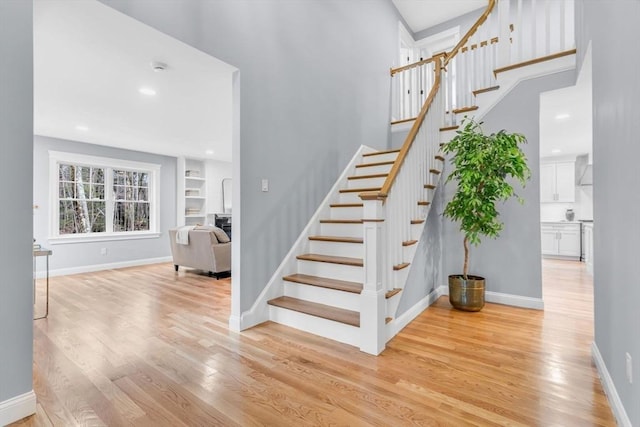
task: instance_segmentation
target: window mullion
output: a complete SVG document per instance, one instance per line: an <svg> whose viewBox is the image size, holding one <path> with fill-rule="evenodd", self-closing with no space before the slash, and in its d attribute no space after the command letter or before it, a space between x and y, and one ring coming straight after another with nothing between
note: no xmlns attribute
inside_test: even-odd
<svg viewBox="0 0 640 427"><path fill-rule="evenodd" d="M114 205L115 206L113 186L113 168L105 168L105 189L106 223L106 232L111 234L114 230L113 225Z"/></svg>

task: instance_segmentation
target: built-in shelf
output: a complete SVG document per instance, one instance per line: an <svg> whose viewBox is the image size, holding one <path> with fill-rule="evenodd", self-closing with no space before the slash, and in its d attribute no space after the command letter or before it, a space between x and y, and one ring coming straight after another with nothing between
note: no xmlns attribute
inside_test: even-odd
<svg viewBox="0 0 640 427"><path fill-rule="evenodd" d="M179 180L178 191L178 225L190 225L203 224L206 219L207 206L206 199L206 186L207 182L206 177L206 165L205 160L184 158L178 158L178 175L184 178Z"/></svg>

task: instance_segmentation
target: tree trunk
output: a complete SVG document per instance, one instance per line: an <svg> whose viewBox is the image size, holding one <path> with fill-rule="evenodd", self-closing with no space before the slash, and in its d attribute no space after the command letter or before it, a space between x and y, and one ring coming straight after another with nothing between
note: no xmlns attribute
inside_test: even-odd
<svg viewBox="0 0 640 427"><path fill-rule="evenodd" d="M84 184L82 176L82 168L76 165L75 170L76 195L80 209L76 211L82 227L81 233L91 232L91 223L89 219L89 212L88 208L87 199L84 189Z"/></svg>
<svg viewBox="0 0 640 427"><path fill-rule="evenodd" d="M467 280L468 270L469 252L469 248L468 237L465 236L463 243L464 247L464 255L465 253L464 259L463 272L463 276L464 280Z"/></svg>

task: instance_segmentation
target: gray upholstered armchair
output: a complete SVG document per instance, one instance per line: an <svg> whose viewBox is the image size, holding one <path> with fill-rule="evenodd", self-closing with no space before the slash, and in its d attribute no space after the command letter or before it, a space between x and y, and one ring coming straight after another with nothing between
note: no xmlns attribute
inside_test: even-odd
<svg viewBox="0 0 640 427"><path fill-rule="evenodd" d="M187 229L183 229L183 233L188 232L188 244L183 244L177 243L176 235L179 233L180 228L169 229L169 236L175 269L177 272L180 266L189 267L209 272L209 275L214 275L217 279L221 273L230 272L231 268L231 243L225 232L219 228L211 226L196 226L195 228Z"/></svg>

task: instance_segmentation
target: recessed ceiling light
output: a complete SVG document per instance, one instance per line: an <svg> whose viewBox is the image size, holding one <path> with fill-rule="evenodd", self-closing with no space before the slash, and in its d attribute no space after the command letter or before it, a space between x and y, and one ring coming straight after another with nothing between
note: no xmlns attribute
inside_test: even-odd
<svg viewBox="0 0 640 427"><path fill-rule="evenodd" d="M208 155L212 155L214 154L214 150L208 149L210 150L206 150L205 153Z"/></svg>
<svg viewBox="0 0 640 427"><path fill-rule="evenodd" d="M560 149L553 149L552 148L551 153L555 154L559 154L563 151Z"/></svg>
<svg viewBox="0 0 640 427"><path fill-rule="evenodd" d="M90 129L87 126L83 125L79 125L75 126L75 129L79 131L87 131Z"/></svg>
<svg viewBox="0 0 640 427"><path fill-rule="evenodd" d="M149 96L153 96L156 95L156 91L154 89L147 87L140 87L138 91L142 94Z"/></svg>
<svg viewBox="0 0 640 427"><path fill-rule="evenodd" d="M557 114L555 117L556 120L561 120L568 119L570 116L570 114L564 113L560 113L562 114Z"/></svg>

